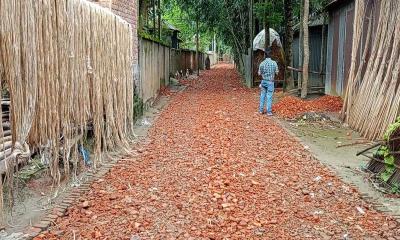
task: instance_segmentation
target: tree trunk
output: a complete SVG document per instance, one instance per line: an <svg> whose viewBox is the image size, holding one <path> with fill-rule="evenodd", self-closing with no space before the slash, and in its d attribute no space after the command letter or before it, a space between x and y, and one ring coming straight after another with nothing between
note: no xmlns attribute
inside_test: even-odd
<svg viewBox="0 0 400 240"><path fill-rule="evenodd" d="M140 1L139 6L139 15L140 13L139 20L139 29L142 30L143 30L144 26L146 26L148 23L148 0L142 0L144 1Z"/></svg>
<svg viewBox="0 0 400 240"><path fill-rule="evenodd" d="M302 67L303 65L303 46L304 40L303 42L304 37L304 33L302 24L302 20L304 15L304 0L300 0L300 13L299 36L299 42L298 47L299 52L298 57L299 67ZM300 89L301 89L302 78L302 74L297 73L298 79L297 84L297 88Z"/></svg>
<svg viewBox="0 0 400 240"><path fill-rule="evenodd" d="M286 88L290 90L294 88L294 80L292 72L286 68L287 66L291 66L293 59L293 52L292 48L293 44L293 34L294 36L293 27L293 0L284 0L285 22L285 60L286 64L285 70L286 71L285 76L288 84Z"/></svg>
<svg viewBox="0 0 400 240"><path fill-rule="evenodd" d="M199 62L200 64L199 57L199 21L197 18L196 23L196 51L197 67L197 76L201 75L199 74L200 70L200 67Z"/></svg>
<svg viewBox="0 0 400 240"><path fill-rule="evenodd" d="M156 12L155 1L157 0L152 0L152 5L153 15L152 13L153 17L153 35L156 36Z"/></svg>
<svg viewBox="0 0 400 240"><path fill-rule="evenodd" d="M158 0L158 8L157 6L158 14L158 36L160 40L161 40L162 31L161 33L162 28L161 13L161 0Z"/></svg>
<svg viewBox="0 0 400 240"><path fill-rule="evenodd" d="M255 33L256 34L257 34L261 31L260 28L260 22L258 18L255 18L255 31L254 29Z"/></svg>
<svg viewBox="0 0 400 240"><path fill-rule="evenodd" d="M234 44L237 52L238 58L240 62L240 65L241 63L243 67L244 65L244 64L242 56L242 52L243 52L240 46L240 43L235 34L234 28L231 26L230 25L230 30Z"/></svg>
<svg viewBox="0 0 400 240"><path fill-rule="evenodd" d="M249 3L249 17L250 41L250 69L250 83L249 87L253 87L254 78L253 73L254 54L253 49L254 30L254 25L253 10L254 0L250 0Z"/></svg>
<svg viewBox="0 0 400 240"><path fill-rule="evenodd" d="M252 15L254 16L254 32L256 36L262 29L262 26L260 26L261 24L260 19L256 16ZM253 5L253 9L254 7L259 1L260 0L258 0L254 0Z"/></svg>
<svg viewBox="0 0 400 240"><path fill-rule="evenodd" d="M268 19L269 18L268 14L267 9L265 9L264 16L264 22L265 38L265 47L264 47L265 49L269 47L270 45L270 33L269 29L270 27ZM267 1L269 0L265 0L265 4L267 4Z"/></svg>
<svg viewBox="0 0 400 240"><path fill-rule="evenodd" d="M303 77L301 94L301 98L306 98L308 93L308 89L309 71L309 57L310 53L309 44L309 30L308 26L309 18L309 0L304 0L304 4L303 23L304 38L303 41L304 41L303 45L304 51L303 72Z"/></svg>
<svg viewBox="0 0 400 240"><path fill-rule="evenodd" d="M326 61L327 43L327 37L325 33L326 31L326 14L324 14L324 17L322 29L322 43L321 52L320 69L320 76L322 80L323 83L325 78L323 74L325 71Z"/></svg>

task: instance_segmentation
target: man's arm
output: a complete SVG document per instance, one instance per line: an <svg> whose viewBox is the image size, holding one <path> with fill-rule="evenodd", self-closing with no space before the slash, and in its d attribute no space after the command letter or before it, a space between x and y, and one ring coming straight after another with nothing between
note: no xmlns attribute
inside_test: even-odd
<svg viewBox="0 0 400 240"><path fill-rule="evenodd" d="M262 74L261 70L262 64L260 64L258 71L258 75L261 76Z"/></svg>
<svg viewBox="0 0 400 240"><path fill-rule="evenodd" d="M279 68L276 62L275 63L275 67L276 71L275 69L275 74L278 75L279 73Z"/></svg>

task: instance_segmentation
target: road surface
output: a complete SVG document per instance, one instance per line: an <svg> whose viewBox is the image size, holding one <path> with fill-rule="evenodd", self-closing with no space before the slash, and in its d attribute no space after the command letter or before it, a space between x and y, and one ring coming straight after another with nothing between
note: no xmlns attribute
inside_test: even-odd
<svg viewBox="0 0 400 240"><path fill-rule="evenodd" d="M203 72L199 80L182 92L173 96L169 105L163 110L149 134L149 143L138 149L139 155L118 164L107 176L93 184L90 191L68 211L68 216L58 219L57 224L42 239L253 239L400 239L400 230L397 222L391 218L374 210L370 205L362 200L357 190L342 181L333 173L311 156L306 149L277 124L273 118L257 114L258 91L244 88L236 71L231 65L219 65L214 69Z"/></svg>

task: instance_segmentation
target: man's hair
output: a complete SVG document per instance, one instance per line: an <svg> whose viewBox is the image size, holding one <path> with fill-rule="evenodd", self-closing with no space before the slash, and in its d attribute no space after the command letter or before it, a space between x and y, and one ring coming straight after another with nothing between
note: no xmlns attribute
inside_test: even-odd
<svg viewBox="0 0 400 240"><path fill-rule="evenodd" d="M267 47L264 52L265 52L265 58L270 58L271 56L271 48L269 47Z"/></svg>

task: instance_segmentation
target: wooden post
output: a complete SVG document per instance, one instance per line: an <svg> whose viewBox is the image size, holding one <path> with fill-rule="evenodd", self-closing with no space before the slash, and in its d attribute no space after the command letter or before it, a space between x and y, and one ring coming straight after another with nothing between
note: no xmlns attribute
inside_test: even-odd
<svg viewBox="0 0 400 240"><path fill-rule="evenodd" d="M145 25L146 27L148 23L148 9L149 11L148 2L147 0L145 1L140 1L139 4L139 30L143 31Z"/></svg>

